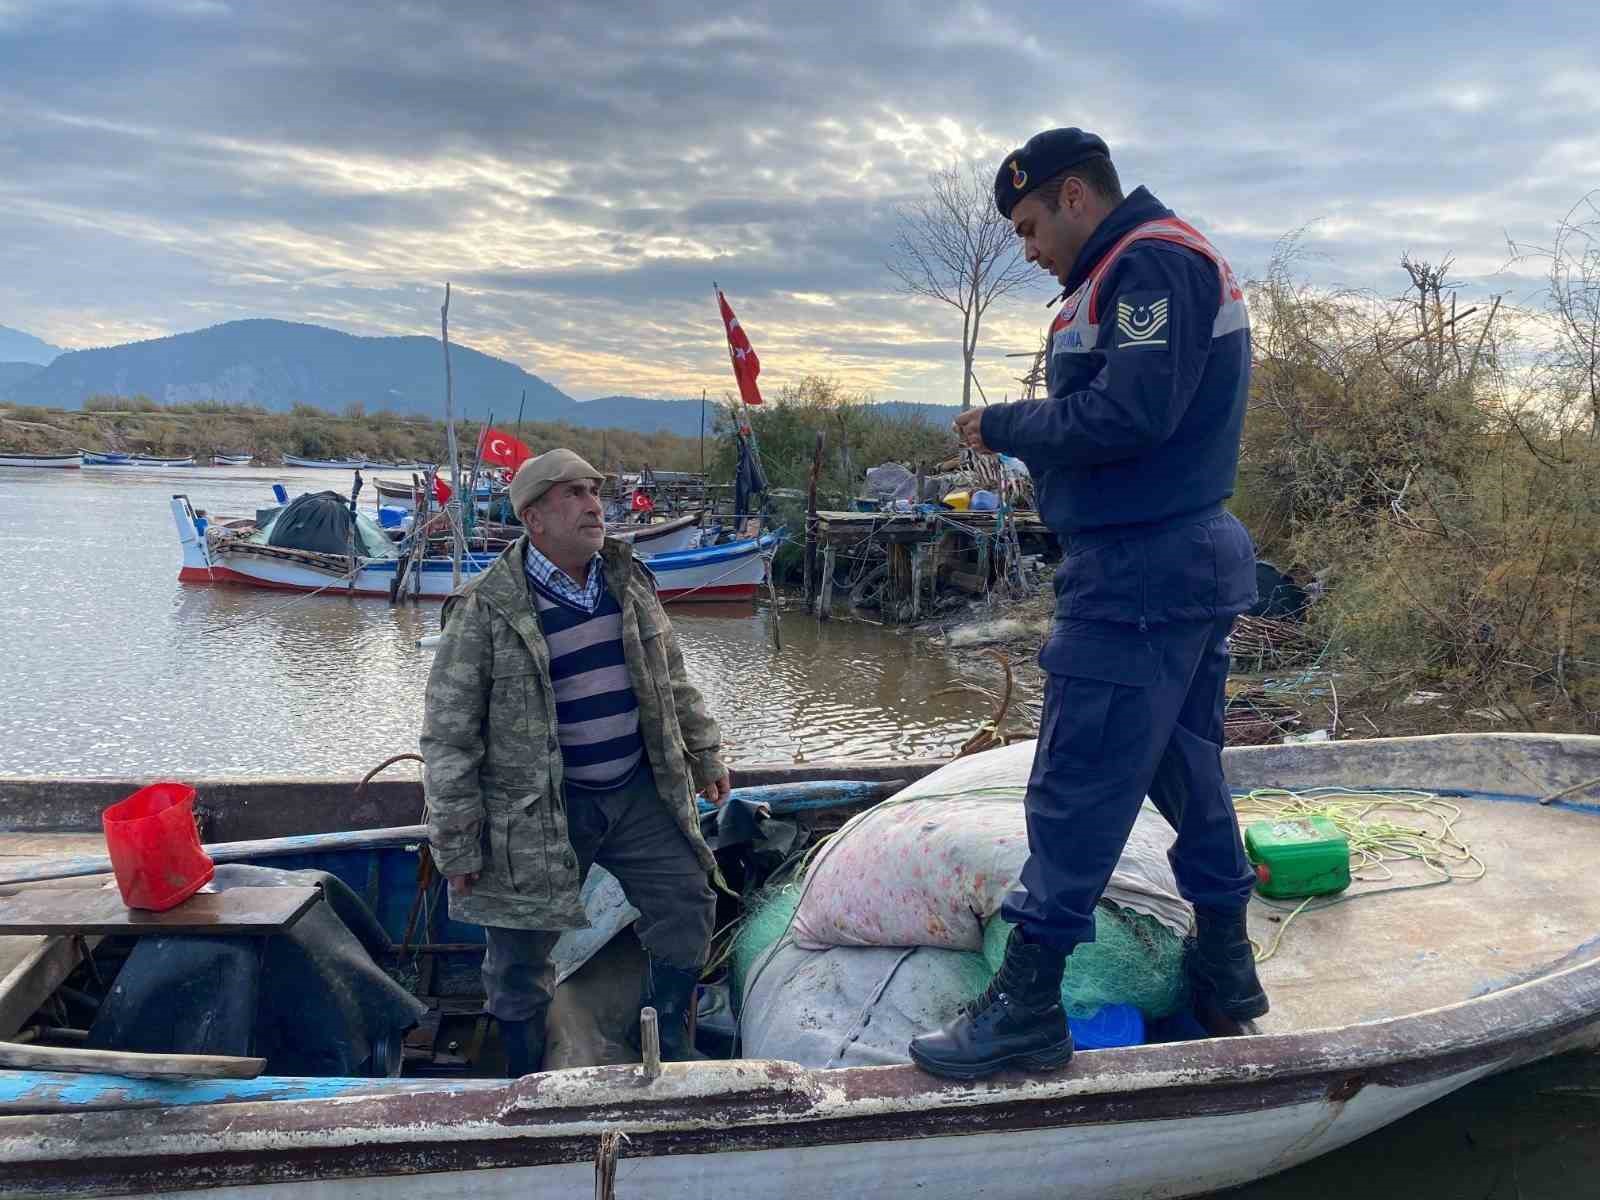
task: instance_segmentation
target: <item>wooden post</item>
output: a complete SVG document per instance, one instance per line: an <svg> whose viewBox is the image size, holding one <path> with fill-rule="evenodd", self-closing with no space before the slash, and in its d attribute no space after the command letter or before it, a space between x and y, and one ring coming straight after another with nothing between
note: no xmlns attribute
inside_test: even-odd
<svg viewBox="0 0 1600 1200"><path fill-rule="evenodd" d="M641 1068L644 1078L649 1082L660 1076L662 1068L657 1010L646 1005L641 1011L640 1032L642 1063Z"/></svg>
<svg viewBox="0 0 1600 1200"><path fill-rule="evenodd" d="M916 621L920 616L921 586L926 546L922 543L916 543L911 552L911 621Z"/></svg>
<svg viewBox="0 0 1600 1200"><path fill-rule="evenodd" d="M830 542L824 552L823 571L817 609L817 616L820 621L830 620L833 593L836 556L836 546Z"/></svg>
<svg viewBox="0 0 1600 1200"><path fill-rule="evenodd" d="M595 1162L595 1200L615 1200L615 1179L620 1150L624 1135L618 1131L608 1130L600 1135Z"/></svg>
<svg viewBox="0 0 1600 1200"><path fill-rule="evenodd" d="M824 448L824 432L819 430L816 435L813 461L809 476L807 506L806 541L804 564L804 586L806 605L810 607L814 598L814 580L816 565L816 552L818 531L817 488Z"/></svg>

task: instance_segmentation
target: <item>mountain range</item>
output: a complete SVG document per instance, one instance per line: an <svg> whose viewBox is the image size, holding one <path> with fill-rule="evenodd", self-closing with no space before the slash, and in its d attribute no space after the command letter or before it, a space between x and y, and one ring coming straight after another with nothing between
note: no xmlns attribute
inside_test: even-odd
<svg viewBox="0 0 1600 1200"><path fill-rule="evenodd" d="M76 410L92 395L146 396L164 405L216 401L287 411L301 403L337 413L358 402L370 413L382 410L432 417L442 416L444 369L439 340L426 336L364 337L316 325L265 319L247 319L167 337L90 350L62 351L26 334L0 326L0 398L15 403ZM524 391L523 420L696 436L701 428L701 402L616 395L580 402L543 379L506 360L452 342L451 373L458 413L478 419L492 408L497 422L512 422ZM894 404L895 411L941 421L957 410L934 405ZM706 432L715 427L715 405L706 411Z"/></svg>
<svg viewBox="0 0 1600 1200"><path fill-rule="evenodd" d="M61 349L45 342L25 332L0 325L0 365L24 364L47 365L62 353Z"/></svg>

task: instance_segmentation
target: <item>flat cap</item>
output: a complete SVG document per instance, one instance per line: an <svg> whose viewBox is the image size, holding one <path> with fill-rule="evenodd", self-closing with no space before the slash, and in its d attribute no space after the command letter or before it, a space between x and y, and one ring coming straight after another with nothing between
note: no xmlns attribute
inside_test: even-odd
<svg viewBox="0 0 1600 1200"><path fill-rule="evenodd" d="M603 480L603 475L571 449L557 448L526 460L518 469L508 490L513 512L520 515L527 506L540 498L556 483L585 479Z"/></svg>
<svg viewBox="0 0 1600 1200"><path fill-rule="evenodd" d="M1018 201L1054 176L1093 157L1109 157L1108 147L1100 137L1073 127L1048 130L1035 135L1023 146L1007 155L997 172L995 183L995 201L1000 214L1007 220Z"/></svg>

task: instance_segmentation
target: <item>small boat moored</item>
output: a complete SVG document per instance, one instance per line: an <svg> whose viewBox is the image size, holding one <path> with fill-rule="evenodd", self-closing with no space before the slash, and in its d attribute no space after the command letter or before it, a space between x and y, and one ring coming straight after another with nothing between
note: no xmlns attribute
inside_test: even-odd
<svg viewBox="0 0 1600 1200"><path fill-rule="evenodd" d="M0 452L0 467L64 469L79 469L82 464L82 455L80 451L58 454L29 454Z"/></svg>
<svg viewBox="0 0 1600 1200"><path fill-rule="evenodd" d="M248 453L236 454L213 453L211 461L213 466L249 466L254 460L254 455Z"/></svg>
<svg viewBox="0 0 1600 1200"><path fill-rule="evenodd" d="M282 457L282 465L296 468L342 470L365 469L370 465L363 459L333 460L322 460L302 457L284 453Z"/></svg>
<svg viewBox="0 0 1600 1200"><path fill-rule="evenodd" d="M193 456L179 457L164 457L145 455L135 455L118 452L93 452L85 450L81 452L81 466L88 468L118 468L143 469L190 468L196 465Z"/></svg>

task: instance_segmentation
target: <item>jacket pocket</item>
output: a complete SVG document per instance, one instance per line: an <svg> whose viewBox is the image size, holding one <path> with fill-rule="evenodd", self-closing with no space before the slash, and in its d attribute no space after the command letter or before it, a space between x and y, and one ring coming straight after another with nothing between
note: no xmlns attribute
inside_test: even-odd
<svg viewBox="0 0 1600 1200"><path fill-rule="evenodd" d="M1137 622L1143 617L1146 589L1143 547L1131 539L1120 539L1067 554L1057 572L1058 614L1064 618L1097 621Z"/></svg>
<svg viewBox="0 0 1600 1200"><path fill-rule="evenodd" d="M542 806L536 797L529 797L531 803L526 811L513 811L504 815L503 856L506 880L510 890L520 896L545 900L552 894L546 859L548 846Z"/></svg>

